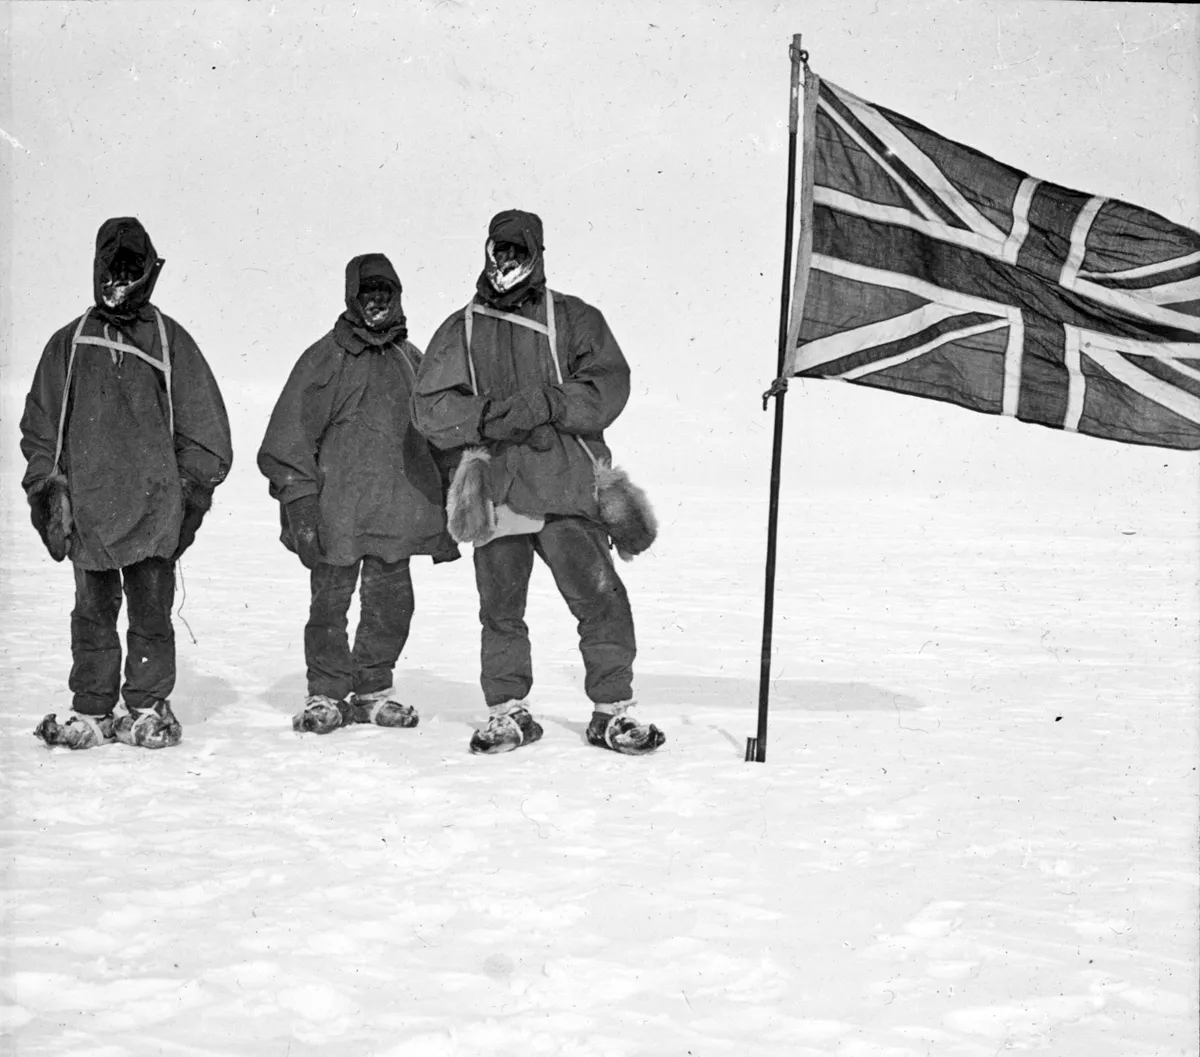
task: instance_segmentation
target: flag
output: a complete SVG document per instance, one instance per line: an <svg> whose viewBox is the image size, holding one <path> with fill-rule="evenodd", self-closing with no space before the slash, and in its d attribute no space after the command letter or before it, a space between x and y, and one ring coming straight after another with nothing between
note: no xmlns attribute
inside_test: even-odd
<svg viewBox="0 0 1200 1057"><path fill-rule="evenodd" d="M858 98L806 71L800 211L801 232L784 376L832 378L950 402L975 410L1124 442L1187 449L1200 448L1200 234L1145 209L1041 180L946 138L897 113Z"/></svg>

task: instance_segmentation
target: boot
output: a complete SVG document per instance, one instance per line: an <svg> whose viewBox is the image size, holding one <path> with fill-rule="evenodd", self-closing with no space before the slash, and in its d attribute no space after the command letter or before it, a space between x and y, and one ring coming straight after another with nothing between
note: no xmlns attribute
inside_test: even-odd
<svg viewBox="0 0 1200 1057"><path fill-rule="evenodd" d="M55 714L47 714L32 733L50 747L66 747L73 750L93 748L114 741L113 728L114 720L112 714L93 716L71 711L65 723L59 724Z"/></svg>
<svg viewBox="0 0 1200 1057"><path fill-rule="evenodd" d="M116 715L113 726L113 733L117 741L133 746L154 749L178 745L182 738L182 727L165 699L147 707L130 708L127 704L124 712Z"/></svg>
<svg viewBox="0 0 1200 1057"><path fill-rule="evenodd" d="M593 745L629 755L643 755L654 751L665 742L665 735L653 724L641 724L627 711L635 702L629 701L610 705L596 705L586 733L587 741Z"/></svg>
<svg viewBox="0 0 1200 1057"><path fill-rule="evenodd" d="M543 729L531 716L524 701L511 701L489 708L490 715L487 724L474 732L470 742L471 753L494 754L510 751L523 745L533 743L542 737Z"/></svg>
<svg viewBox="0 0 1200 1057"><path fill-rule="evenodd" d="M352 698L354 704L355 718L358 723L370 723L384 727L409 728L417 726L419 722L419 716L415 708L411 705L399 702L392 697L394 686L385 689L365 694L354 694Z"/></svg>
<svg viewBox="0 0 1200 1057"><path fill-rule="evenodd" d="M325 695L317 694L309 694L306 700L304 709L292 717L293 729L298 732L310 732L320 734L326 734L343 726L350 725L356 722L354 707L349 699L339 701Z"/></svg>

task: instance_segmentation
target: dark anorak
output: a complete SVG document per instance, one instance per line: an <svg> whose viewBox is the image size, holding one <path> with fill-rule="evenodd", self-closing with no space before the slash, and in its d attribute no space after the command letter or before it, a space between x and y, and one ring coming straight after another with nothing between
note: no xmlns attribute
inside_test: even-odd
<svg viewBox="0 0 1200 1057"><path fill-rule="evenodd" d="M233 460L228 419L218 386L195 342L183 327L164 314L163 319L170 353L174 430L172 437L165 373L135 354L87 344L77 345L71 372L70 395L66 394L67 371L79 318L54 334L43 352L28 395L21 424L21 449L28 463L22 484L28 491L55 473L54 456L63 401L68 400L59 470L66 476L74 524L68 555L78 567L95 571L122 568L148 558L170 558L176 550L183 510L181 475L210 490L227 475ZM81 334L132 345L158 364L164 361L157 317L148 299L161 264L142 226L131 218L118 218L103 225L97 240L97 286L117 248L132 243L145 249L148 271L137 294L115 312L101 304L90 310Z"/></svg>
<svg viewBox="0 0 1200 1057"><path fill-rule="evenodd" d="M429 343L417 382L414 411L417 427L439 448L447 451L481 444L490 450L489 481L492 499L526 516L565 515L598 519L592 464L576 438L582 438L598 461L611 459L601 432L617 418L629 398L630 372L625 359L601 312L577 297L552 291L557 334L556 355L563 380L560 385L550 355L548 337L522 325L476 313L473 318L472 357L479 392L473 390L466 346L465 310L456 311L439 328ZM526 386L550 386L559 392L552 445L543 452L526 443L492 442L481 437L481 420L488 401L507 398ZM536 251L533 274L521 297L488 293L485 277L481 275L474 304L487 304L543 324L547 323L540 223L533 214L510 211L494 218L488 237L522 243Z"/></svg>
<svg viewBox="0 0 1200 1057"><path fill-rule="evenodd" d="M346 274L346 310L330 332L304 352L293 369L276 404L257 458L260 470L270 481L270 495L284 505L310 495L319 495L321 544L327 564L350 565L368 554L389 563L418 554L442 554L455 548L446 532L441 474L428 444L412 425L410 404L421 353L406 337L398 277L383 254L368 254L349 261ZM371 331L365 326L357 299L361 281L371 275L382 275L395 284L394 306L382 331ZM289 532L284 528L283 543L293 550Z"/></svg>

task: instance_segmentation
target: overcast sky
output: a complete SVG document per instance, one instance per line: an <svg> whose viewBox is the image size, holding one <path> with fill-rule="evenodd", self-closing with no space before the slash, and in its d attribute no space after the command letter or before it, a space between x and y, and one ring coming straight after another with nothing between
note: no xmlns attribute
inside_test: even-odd
<svg viewBox="0 0 1200 1057"><path fill-rule="evenodd" d="M1133 202L1200 229L1200 40L1196 10L1188 5L890 0L529 2L216 3L15 3L0 8L5 78L0 106L0 254L0 372L5 388L0 453L10 466L18 433L13 416L46 339L90 302L94 232L107 216L138 215L166 262L154 300L195 335L223 386L234 420L237 471L251 473L265 412L298 355L329 328L342 306L343 267L353 254L387 252L402 277L412 340L422 347L442 319L471 296L489 216L509 206L536 211L545 219L549 284L600 306L634 367L633 401L614 433L619 461L689 474L693 456L705 461L695 480L758 481L769 459L770 420L757 401L774 372L783 238L790 35L799 31L821 76L1044 179ZM930 484L995 471L998 480L1133 479L1162 470L1163 487L1195 486L1195 457L1132 449L833 382L807 382L789 395L789 448L795 472L841 481L910 473Z"/></svg>

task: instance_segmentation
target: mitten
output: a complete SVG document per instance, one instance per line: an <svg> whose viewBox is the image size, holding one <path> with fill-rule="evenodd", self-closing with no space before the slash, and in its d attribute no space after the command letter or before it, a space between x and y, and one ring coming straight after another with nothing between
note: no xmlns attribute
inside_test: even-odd
<svg viewBox="0 0 1200 1057"><path fill-rule="evenodd" d="M487 439L524 441L535 428L551 423L556 415L561 397L557 390L547 386L529 386L507 398L491 402L484 415L482 432Z"/></svg>
<svg viewBox="0 0 1200 1057"><path fill-rule="evenodd" d="M442 533L432 553L432 560L435 565L456 561L461 557L461 553L455 541L446 533Z"/></svg>
<svg viewBox="0 0 1200 1057"><path fill-rule="evenodd" d="M318 496L314 494L294 500L286 505L285 510L295 550L303 565L310 570L320 563L324 557L320 538L319 525L320 517Z"/></svg>
<svg viewBox="0 0 1200 1057"><path fill-rule="evenodd" d="M183 515L180 527L178 544L171 561L178 561L184 552L193 544L197 532L212 503L212 490L187 476L183 476L181 482L183 505Z"/></svg>
<svg viewBox="0 0 1200 1057"><path fill-rule="evenodd" d="M553 448L557 436L557 432L552 425L545 424L536 428L530 433L525 442L533 450L539 452L546 452Z"/></svg>
<svg viewBox="0 0 1200 1057"><path fill-rule="evenodd" d="M61 474L55 474L33 485L28 489L27 496L30 506L31 521L53 560L60 563L66 556L69 549L69 541L73 528L73 522L66 479Z"/></svg>

